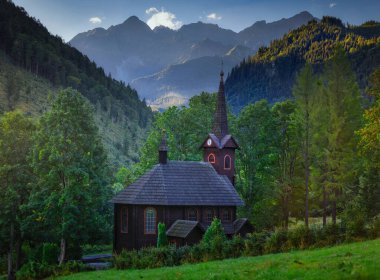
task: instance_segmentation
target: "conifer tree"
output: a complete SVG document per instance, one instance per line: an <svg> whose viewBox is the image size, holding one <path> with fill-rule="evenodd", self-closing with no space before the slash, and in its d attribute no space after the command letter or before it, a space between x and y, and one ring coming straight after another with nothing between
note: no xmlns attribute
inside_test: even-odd
<svg viewBox="0 0 380 280"><path fill-rule="evenodd" d="M327 154L326 158L327 162L327 187L331 190L332 210L332 215L333 223L336 223L337 201L343 190L353 186L355 179L358 177L356 172L358 164L356 150L357 139L354 132L360 127L361 119L361 115L360 94L358 85L356 81L355 75L351 68L350 62L346 56L344 51L340 46L335 50L335 54L327 64L324 71L324 82L326 85L326 96L328 104L327 141Z"/></svg>
<svg viewBox="0 0 380 280"><path fill-rule="evenodd" d="M315 92L316 80L314 76L312 67L310 64L306 64L297 77L297 79L293 89L293 93L297 106L297 113L296 115L300 123L301 131L301 142L303 153L304 164L305 182L305 225L308 226L309 222L309 194L310 160L311 130L312 128L310 116L312 110L313 102L313 96Z"/></svg>

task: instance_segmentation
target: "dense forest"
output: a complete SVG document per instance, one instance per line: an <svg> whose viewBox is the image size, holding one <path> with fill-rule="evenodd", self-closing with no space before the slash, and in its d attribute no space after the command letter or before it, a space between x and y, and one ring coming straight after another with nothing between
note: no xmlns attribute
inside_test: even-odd
<svg viewBox="0 0 380 280"><path fill-rule="evenodd" d="M323 224L327 223L328 215L335 224L338 218L348 223L370 220L380 213L380 202L379 137L380 133L379 120L379 104L380 68L372 73L367 93L375 100L367 110L363 109L367 102L361 95L356 77L343 47L337 47L334 52L331 59L323 65L320 72L314 71L311 64L307 64L298 74L292 90L293 99L271 104L264 99L244 107L238 115L229 114L230 132L238 141L241 149L237 151L237 189L245 201L245 206L240 209L240 215L248 217L257 230L269 229L280 226L286 228L295 220L304 220L307 225L310 217L323 217ZM198 146L211 130L216 99L214 94L203 93L190 99L189 108L180 108L174 107L157 115L150 133L142 149L140 162L130 168L121 168L116 176L115 191L128 185L157 162L157 152L163 129L168 133L169 158L173 160L202 160L202 153Z"/></svg>
<svg viewBox="0 0 380 280"><path fill-rule="evenodd" d="M298 71L307 63L312 63L315 71L320 72L324 62L331 58L337 45L341 44L347 52L358 80L359 86L363 94L368 84L368 79L374 68L380 64L380 23L372 21L367 22L360 26L345 26L339 18L325 17L319 22L315 20L303 26L288 33L281 39L273 41L268 47L261 47L255 55L244 60L230 71L226 81L226 95L233 112L238 112L247 104L265 98L271 103L284 100L291 97L292 89Z"/></svg>
<svg viewBox="0 0 380 280"><path fill-rule="evenodd" d="M138 157L137 151L152 117L152 112L145 102L140 100L136 91L129 86L113 79L93 62L74 48L63 42L61 38L51 35L45 27L37 20L28 16L24 8L17 7L10 1L0 0L0 61L1 65L0 91L7 98L1 98L0 111L4 112L15 109L20 109L26 112L40 114L45 110L49 103L37 104L38 109L34 112L30 108L34 106L34 97L39 94L39 99L47 101L49 92L54 95L58 88L70 87L77 90L92 103L96 111L96 119L102 133L102 138L113 162L116 166L137 161ZM38 89L31 86L36 76L41 78L37 84L39 85L49 83L44 93L45 97L41 97L41 93L35 93ZM26 99L28 104L22 107Z"/></svg>

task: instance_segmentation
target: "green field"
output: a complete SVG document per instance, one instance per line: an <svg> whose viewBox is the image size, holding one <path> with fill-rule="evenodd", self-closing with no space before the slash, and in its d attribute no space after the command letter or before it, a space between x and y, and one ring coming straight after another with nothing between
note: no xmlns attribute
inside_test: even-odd
<svg viewBox="0 0 380 280"><path fill-rule="evenodd" d="M380 279L380 239L371 241L360 242L328 248L302 251L296 251L288 253L266 255L257 257L250 257L220 261L215 261L192 265L184 265L177 267L155 269L139 270L111 270L80 273L58 278L59 280L94 279L177 279L293 279L321 279L325 280L336 279Z"/></svg>

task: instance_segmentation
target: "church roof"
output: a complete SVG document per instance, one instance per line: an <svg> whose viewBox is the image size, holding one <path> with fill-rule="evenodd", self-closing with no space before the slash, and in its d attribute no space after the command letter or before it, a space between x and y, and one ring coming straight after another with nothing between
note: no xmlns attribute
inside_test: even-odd
<svg viewBox="0 0 380 280"><path fill-rule="evenodd" d="M228 148L240 149L239 148L239 146L235 139L229 134L225 135L222 139L219 139L215 134L211 133L209 133L207 138L204 141L200 147L201 148L203 148L208 147L206 148L215 147L219 149ZM212 142L211 146L206 145L206 141L211 138Z"/></svg>
<svg viewBox="0 0 380 280"><path fill-rule="evenodd" d="M167 236L174 237L186 238L197 226L203 231L203 229L198 221L182 220L176 220L170 228L166 231Z"/></svg>
<svg viewBox="0 0 380 280"><path fill-rule="evenodd" d="M157 164L151 170L147 172L135 182L117 194L111 201L112 203L127 204L154 205L175 205L179 206L183 205L224 206L239 206L244 204L228 178L217 173L210 163L204 162L182 161L168 161L168 164Z"/></svg>

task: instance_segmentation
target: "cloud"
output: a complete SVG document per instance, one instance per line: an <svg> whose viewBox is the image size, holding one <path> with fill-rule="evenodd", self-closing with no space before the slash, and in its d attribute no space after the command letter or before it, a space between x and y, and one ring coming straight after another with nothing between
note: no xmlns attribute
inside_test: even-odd
<svg viewBox="0 0 380 280"><path fill-rule="evenodd" d="M89 19L89 22L93 24L98 24L102 23L102 22L101 18L97 17L93 17Z"/></svg>
<svg viewBox="0 0 380 280"><path fill-rule="evenodd" d="M152 7L146 10L146 14L151 14L151 16L147 21L147 25L152 29L153 29L158 26L164 26L169 28L175 30L179 29L182 25L181 21L177 20L175 14L172 13L163 9L160 11L154 7Z"/></svg>
<svg viewBox="0 0 380 280"><path fill-rule="evenodd" d="M154 7L151 7L144 12L149 15L150 14L159 13L158 9Z"/></svg>
<svg viewBox="0 0 380 280"><path fill-rule="evenodd" d="M330 2L329 7L332 8L336 7L337 4L335 3L331 3Z"/></svg>
<svg viewBox="0 0 380 280"><path fill-rule="evenodd" d="M221 16L216 14L217 13L209 13L211 14L207 15L207 19L210 20L221 20L222 18Z"/></svg>

